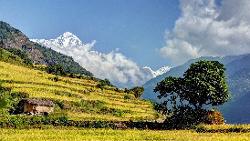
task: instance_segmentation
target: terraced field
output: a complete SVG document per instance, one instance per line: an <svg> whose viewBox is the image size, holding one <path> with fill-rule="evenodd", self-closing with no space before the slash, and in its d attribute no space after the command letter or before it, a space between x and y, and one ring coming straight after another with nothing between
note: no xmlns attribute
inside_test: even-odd
<svg viewBox="0 0 250 141"><path fill-rule="evenodd" d="M61 102L64 106L63 108L59 106L55 107L55 112L62 112L67 114L70 119L77 120L114 120L118 121L137 120L153 120L158 117L157 113L153 110L153 106L150 102L141 100L135 99L133 95L129 94L130 99L123 98L127 94L122 91L115 91L115 89L111 87L108 87L102 90L95 87L98 82L90 79L82 79L63 77L59 77L58 81L53 80L56 76L46 73L42 71L32 69L3 62L0 62L0 81L2 82L1 86L11 88L15 92L23 92L28 94L30 98L36 98L51 99L54 101Z"/></svg>

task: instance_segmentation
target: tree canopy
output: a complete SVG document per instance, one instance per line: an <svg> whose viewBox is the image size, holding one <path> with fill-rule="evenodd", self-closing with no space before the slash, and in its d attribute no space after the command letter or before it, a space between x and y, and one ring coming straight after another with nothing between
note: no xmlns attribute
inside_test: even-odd
<svg viewBox="0 0 250 141"><path fill-rule="evenodd" d="M134 93L135 98L140 98L144 91L144 88L142 87L137 86L131 89L129 90Z"/></svg>
<svg viewBox="0 0 250 141"><path fill-rule="evenodd" d="M55 74L56 75L65 76L66 74L66 72L62 66L58 64L54 64L56 65L49 65L46 69L47 73Z"/></svg>
<svg viewBox="0 0 250 141"><path fill-rule="evenodd" d="M158 83L153 92L159 92L158 98L164 98L164 102L163 104L166 108L166 113L172 113L178 109L185 107L188 109L192 109L196 111L206 110L205 107L217 106L222 104L229 100L229 93L228 86L226 81L224 65L216 61L206 61L202 60L195 63L191 64L190 68L184 73L183 77L170 77L172 76L166 78L162 81Z"/></svg>

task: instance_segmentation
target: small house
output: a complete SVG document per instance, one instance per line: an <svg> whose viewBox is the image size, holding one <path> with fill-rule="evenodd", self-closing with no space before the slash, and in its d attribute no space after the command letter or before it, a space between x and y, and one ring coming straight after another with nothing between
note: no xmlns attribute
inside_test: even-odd
<svg viewBox="0 0 250 141"><path fill-rule="evenodd" d="M43 114L46 115L53 112L54 110L54 103L50 100L33 99L23 99L21 102L22 108L22 112L25 113L35 115L39 115Z"/></svg>

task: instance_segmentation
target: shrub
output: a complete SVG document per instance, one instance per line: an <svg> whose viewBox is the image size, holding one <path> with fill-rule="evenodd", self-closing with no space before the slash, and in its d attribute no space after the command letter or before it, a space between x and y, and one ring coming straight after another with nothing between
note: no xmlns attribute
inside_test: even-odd
<svg viewBox="0 0 250 141"><path fill-rule="evenodd" d="M130 99L132 98L127 94L125 94L124 97L125 100Z"/></svg>
<svg viewBox="0 0 250 141"><path fill-rule="evenodd" d="M61 100L57 100L53 102L55 102L55 106L56 104L60 109L64 109L65 105L63 101Z"/></svg>
<svg viewBox="0 0 250 141"><path fill-rule="evenodd" d="M139 86L135 87L131 89L130 88L130 92L134 93L135 98L140 98L144 91L144 88L142 87L137 87Z"/></svg>
<svg viewBox="0 0 250 141"><path fill-rule="evenodd" d="M21 105L18 105L21 99L29 97L27 93L17 92L11 92L11 89L2 87L1 86L0 84L0 111L2 115L11 114L19 113L20 112L22 107L19 106Z"/></svg>
<svg viewBox="0 0 250 141"><path fill-rule="evenodd" d="M113 86L109 80L107 79L103 79L105 80L99 80L99 83L95 86L98 88L102 89L103 90L105 86L109 86L113 87Z"/></svg>
<svg viewBox="0 0 250 141"><path fill-rule="evenodd" d="M220 112L215 110L210 110L212 111L208 111L207 114L207 119L205 123L208 124L224 124L224 120L223 116Z"/></svg>
<svg viewBox="0 0 250 141"><path fill-rule="evenodd" d="M46 70L47 72L48 73L56 75L65 76L66 75L66 71L64 69L61 65L55 64L56 65L51 65L47 66Z"/></svg>
<svg viewBox="0 0 250 141"><path fill-rule="evenodd" d="M49 79L55 82L58 82L60 80L58 76L54 76L56 77L50 77Z"/></svg>
<svg viewBox="0 0 250 141"><path fill-rule="evenodd" d="M166 127L166 128L171 129L187 129L199 124L205 121L206 121L207 117L207 111L202 109L198 111L187 106L185 107L180 106L182 107L177 107L174 111L173 109L173 114L168 117L167 118L164 122Z"/></svg>
<svg viewBox="0 0 250 141"><path fill-rule="evenodd" d="M114 116L121 117L124 115L124 111L119 109L114 109L113 114Z"/></svg>
<svg viewBox="0 0 250 141"><path fill-rule="evenodd" d="M29 125L29 121L27 120L22 116L11 116L8 118L8 122L11 127L20 128L25 127L23 126L28 126Z"/></svg>
<svg viewBox="0 0 250 141"><path fill-rule="evenodd" d="M127 88L125 88L124 91L124 93L130 93L130 90Z"/></svg>
<svg viewBox="0 0 250 141"><path fill-rule="evenodd" d="M114 91L121 93L125 92L124 91L124 90L117 88L115 88Z"/></svg>

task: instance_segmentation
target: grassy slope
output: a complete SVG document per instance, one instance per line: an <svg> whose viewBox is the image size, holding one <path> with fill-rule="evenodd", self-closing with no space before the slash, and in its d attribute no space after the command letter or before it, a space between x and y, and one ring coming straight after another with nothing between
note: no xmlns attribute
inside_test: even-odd
<svg viewBox="0 0 250 141"><path fill-rule="evenodd" d="M87 140L101 141L105 140L112 141L117 141L134 140L138 141L143 140L176 141L234 141L248 141L250 138L250 133L229 133L225 134L219 133L197 133L193 131L189 130L156 131L150 130L120 130L98 129L72 129L47 129L43 130L39 129L27 129L23 130L15 129L0 129L0 140L4 141L17 140L27 141L34 140L38 141L51 140L55 141L70 140L78 141Z"/></svg>
<svg viewBox="0 0 250 141"><path fill-rule="evenodd" d="M111 89L104 89L103 91L94 87L97 83L96 81L85 79L70 78L64 77L59 77L59 81L56 82L50 79L56 76L49 74L44 72L36 70L3 62L0 62L0 80L3 81L2 86L11 88L12 91L29 93L29 97L36 98L42 98L63 101L63 103L68 103L73 102L78 103L82 100L89 106L90 110L89 110L85 103L82 108L75 107L71 109L55 107L55 113L59 112L67 113L70 119L77 120L138 120L151 120L156 119L156 113L153 109L153 105L149 102L135 99L131 99L125 100L124 97L125 93L115 91ZM100 102L99 107L106 107L107 111L101 111L95 104ZM93 107L87 103L92 103Z"/></svg>

